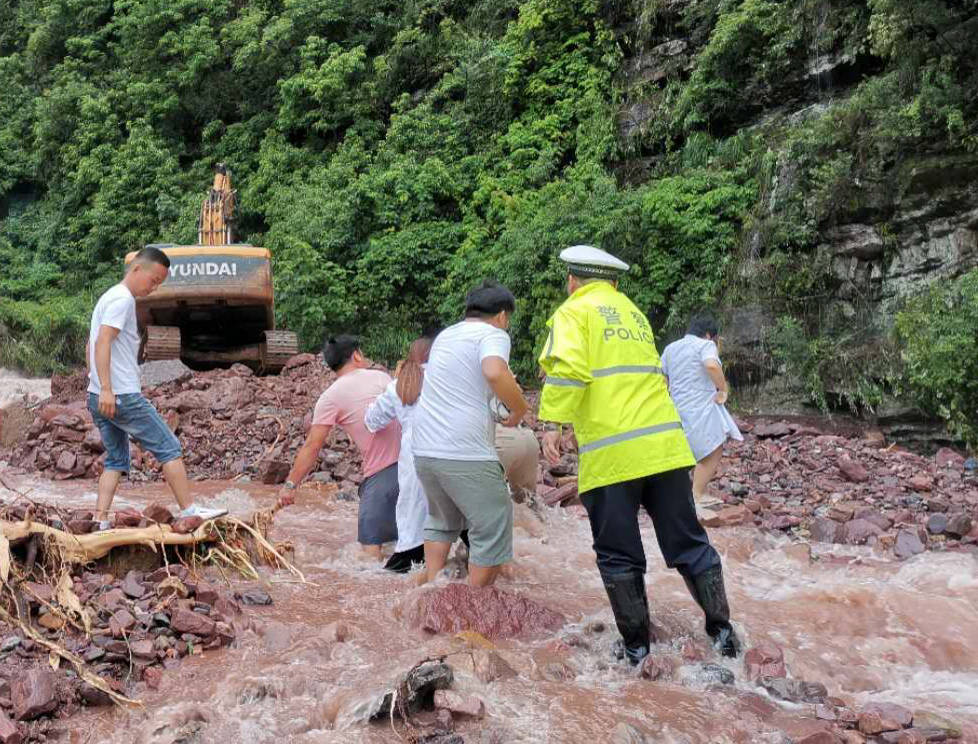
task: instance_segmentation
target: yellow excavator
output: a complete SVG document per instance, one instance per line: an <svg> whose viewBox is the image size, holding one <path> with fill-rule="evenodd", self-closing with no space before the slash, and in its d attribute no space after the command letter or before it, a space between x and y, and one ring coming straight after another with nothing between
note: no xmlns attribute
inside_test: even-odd
<svg viewBox="0 0 978 744"><path fill-rule="evenodd" d="M270 253L267 249L233 242L233 226L237 192L231 188L231 171L223 164L217 164L213 185L203 202L198 222L197 245L152 244L170 257L169 276L160 288L147 297L137 299L137 315L142 333L142 361L180 359L193 368L202 369L245 363L261 373L277 373L298 350L298 339L294 332L276 329ZM135 255L134 251L126 256L127 265Z"/></svg>

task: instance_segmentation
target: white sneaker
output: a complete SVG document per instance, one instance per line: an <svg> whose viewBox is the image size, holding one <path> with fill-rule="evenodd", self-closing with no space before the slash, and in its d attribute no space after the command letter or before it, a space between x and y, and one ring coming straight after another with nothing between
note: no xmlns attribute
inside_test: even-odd
<svg viewBox="0 0 978 744"><path fill-rule="evenodd" d="M178 518L193 517L199 517L205 521L211 520L229 514L227 509L201 507L196 503L178 513Z"/></svg>
<svg viewBox="0 0 978 744"><path fill-rule="evenodd" d="M97 526L96 531L106 531L111 529L111 522L107 520L103 520L98 522Z"/></svg>

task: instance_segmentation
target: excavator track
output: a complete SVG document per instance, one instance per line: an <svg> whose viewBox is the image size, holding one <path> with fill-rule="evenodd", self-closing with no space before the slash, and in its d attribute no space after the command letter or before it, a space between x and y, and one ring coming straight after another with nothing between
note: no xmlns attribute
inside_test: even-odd
<svg viewBox="0 0 978 744"><path fill-rule="evenodd" d="M298 340L296 332L276 330L263 332L265 339L260 348L260 359L262 371L266 373L274 373L280 371L291 357L298 353Z"/></svg>
<svg viewBox="0 0 978 744"><path fill-rule="evenodd" d="M143 343L143 349L142 356L144 361L149 361L173 359L179 359L181 352L181 335L180 328L168 326L155 326L151 325L146 327Z"/></svg>

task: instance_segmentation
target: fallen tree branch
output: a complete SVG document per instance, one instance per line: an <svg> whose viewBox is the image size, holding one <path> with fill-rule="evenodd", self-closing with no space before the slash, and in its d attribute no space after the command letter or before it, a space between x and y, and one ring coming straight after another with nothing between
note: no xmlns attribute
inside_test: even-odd
<svg viewBox="0 0 978 744"><path fill-rule="evenodd" d="M15 618L4 608L0 605L0 619L12 626L19 627L26 637L45 648L62 659L71 663L79 677L89 685L100 690L110 697L115 703L124 706L143 708L143 703L139 700L129 698L114 691L102 678L88 670L84 662L80 657L57 644L44 638L19 616Z"/></svg>

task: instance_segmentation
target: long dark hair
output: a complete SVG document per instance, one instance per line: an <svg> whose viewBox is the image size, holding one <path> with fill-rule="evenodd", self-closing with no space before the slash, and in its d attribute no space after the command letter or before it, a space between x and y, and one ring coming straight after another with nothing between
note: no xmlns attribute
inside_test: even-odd
<svg viewBox="0 0 978 744"><path fill-rule="evenodd" d="M427 337L423 337L414 341L411 345L407 356L398 366L396 391L403 404L407 406L414 405L420 397L423 378L423 370L421 365L427 362L432 344L434 339Z"/></svg>

